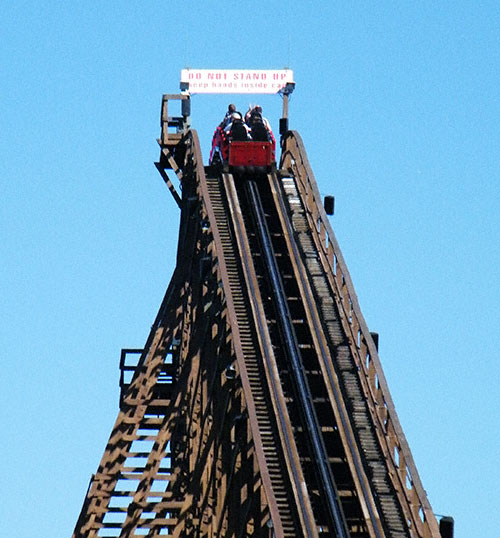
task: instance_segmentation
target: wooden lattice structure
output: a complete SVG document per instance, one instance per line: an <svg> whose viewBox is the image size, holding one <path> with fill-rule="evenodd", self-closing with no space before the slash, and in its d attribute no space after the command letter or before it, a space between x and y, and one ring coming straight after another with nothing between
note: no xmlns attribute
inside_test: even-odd
<svg viewBox="0 0 500 538"><path fill-rule="evenodd" d="M73 538L106 536L249 537L438 538L440 534L396 414L373 340L361 313L351 279L323 207L299 134L291 131L283 133L280 164L268 171L215 169L203 165L197 134L186 126L185 117L169 117L167 103L176 96L164 96L162 117L161 152L157 167L181 209L177 265L144 350L123 350L120 411L98 470L92 479ZM178 194L171 177L172 171L182 184L182 196Z"/></svg>

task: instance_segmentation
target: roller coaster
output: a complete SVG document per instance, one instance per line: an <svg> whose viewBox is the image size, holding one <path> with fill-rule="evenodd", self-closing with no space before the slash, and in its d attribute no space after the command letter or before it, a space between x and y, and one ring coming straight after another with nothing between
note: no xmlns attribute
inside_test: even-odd
<svg viewBox="0 0 500 538"><path fill-rule="evenodd" d="M121 351L120 410L98 470L91 479L73 538L160 536L225 538L425 538L452 537L449 517L438 522L430 506L394 407L378 356L376 339L364 321L351 279L324 208L300 135L282 122L280 161L269 167L204 167L197 133L188 126L189 94L164 95L161 115L160 160L155 164L181 210L176 268L144 348ZM180 100L184 114L178 117L169 116L169 104ZM175 188L172 175L182 183L181 195Z"/></svg>

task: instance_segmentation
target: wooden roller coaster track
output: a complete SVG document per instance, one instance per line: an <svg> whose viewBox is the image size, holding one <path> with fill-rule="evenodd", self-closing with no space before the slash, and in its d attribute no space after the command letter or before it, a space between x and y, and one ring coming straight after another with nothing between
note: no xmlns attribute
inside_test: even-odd
<svg viewBox="0 0 500 538"><path fill-rule="evenodd" d="M160 536L193 537L438 538L440 533L393 406L374 342L361 313L349 273L324 210L300 136L292 130L283 135L280 165L268 172L223 173L204 166L196 131L180 127L172 135L168 129L178 121L167 116L167 95L162 116L161 157L157 167L181 209L181 217L176 269L143 350L122 350L120 411L97 471L92 477L74 533L74 538ZM182 182L182 197L178 194L168 174L171 169Z"/></svg>

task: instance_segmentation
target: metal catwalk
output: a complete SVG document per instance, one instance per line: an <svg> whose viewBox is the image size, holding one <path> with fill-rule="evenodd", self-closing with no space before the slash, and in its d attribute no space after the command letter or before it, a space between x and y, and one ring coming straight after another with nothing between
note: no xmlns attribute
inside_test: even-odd
<svg viewBox="0 0 500 538"><path fill-rule="evenodd" d="M197 134L179 119L168 116L168 100L174 96L163 97L161 156L157 167L179 205L181 215L176 268L144 350L123 350L120 410L98 470L92 478L73 538L159 536L193 537L435 538L441 536L398 420L380 364L375 344L362 316L349 274L325 213L299 134L290 130L283 135L280 165L268 171L217 171L203 165ZM169 176L172 170L181 181L182 197L177 193Z"/></svg>

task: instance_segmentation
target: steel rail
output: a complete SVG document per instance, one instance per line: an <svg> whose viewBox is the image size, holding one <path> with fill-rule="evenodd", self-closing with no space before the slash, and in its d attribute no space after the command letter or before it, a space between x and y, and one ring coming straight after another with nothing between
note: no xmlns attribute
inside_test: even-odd
<svg viewBox="0 0 500 538"><path fill-rule="evenodd" d="M290 360L295 384L299 397L299 405L303 412L309 438L314 455L320 481L326 497L325 501L337 538L348 538L349 536L339 499L335 482L330 470L327 453L319 433L319 424L315 413L311 394L304 373L295 333L286 301L285 294L281 280L263 210L258 189L254 181L248 181L246 185L256 223L257 230L262 248L262 252L274 295L275 303L278 313L278 321L283 332L283 342Z"/></svg>

